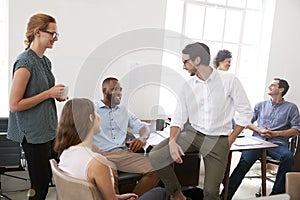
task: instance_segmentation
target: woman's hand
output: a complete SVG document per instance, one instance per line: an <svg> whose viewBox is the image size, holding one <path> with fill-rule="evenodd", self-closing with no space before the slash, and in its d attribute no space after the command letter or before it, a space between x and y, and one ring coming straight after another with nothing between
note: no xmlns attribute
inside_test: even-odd
<svg viewBox="0 0 300 200"><path fill-rule="evenodd" d="M56 98L57 101L62 102L68 100L68 96L67 98Z"/></svg>
<svg viewBox="0 0 300 200"><path fill-rule="evenodd" d="M57 85L56 85L52 87L49 89L48 89L47 93L48 91L49 98L52 98L61 99L61 95L63 94L64 90L64 86L63 84L59 84Z"/></svg>
<svg viewBox="0 0 300 200"><path fill-rule="evenodd" d="M139 196L133 193L127 193L125 194L120 195L116 194L117 199L120 200L136 200L138 197Z"/></svg>

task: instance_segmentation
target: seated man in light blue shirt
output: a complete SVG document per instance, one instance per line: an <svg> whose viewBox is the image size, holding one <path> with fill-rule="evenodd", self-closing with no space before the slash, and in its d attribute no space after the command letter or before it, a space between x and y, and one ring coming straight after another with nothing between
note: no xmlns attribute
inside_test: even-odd
<svg viewBox="0 0 300 200"><path fill-rule="evenodd" d="M257 122L257 125L251 124L246 127L253 131L253 136L257 137L263 140L267 140L278 145L279 147L267 149L267 154L273 158L280 161L274 185L271 194L279 194L285 192L285 174L292 169L294 162L293 153L288 148L288 143L289 137L295 136L300 134L300 118L297 106L293 103L286 101L283 97L287 92L289 88L287 81L279 78L274 78L268 88L268 94L271 98L270 100L262 101L255 105L253 116L251 123ZM228 195L228 199L231 199L238 188L247 172L249 171L252 166L261 155L260 150L244 150L242 153L239 163L231 175L229 182Z"/></svg>
<svg viewBox="0 0 300 200"><path fill-rule="evenodd" d="M117 78L109 77L104 80L102 84L103 99L96 104L97 111L101 117L101 134L94 135L94 143L106 158L114 163L117 170L125 172L138 173L144 174L134 189L133 192L140 196L157 185L159 181L158 175L153 169L149 161L149 159L142 154L134 153L141 149L145 145L150 133L150 130L147 123L142 122L127 109L126 107L119 105L122 97L122 88ZM132 129L133 133L140 134L140 137L126 142L127 131L128 127Z"/></svg>

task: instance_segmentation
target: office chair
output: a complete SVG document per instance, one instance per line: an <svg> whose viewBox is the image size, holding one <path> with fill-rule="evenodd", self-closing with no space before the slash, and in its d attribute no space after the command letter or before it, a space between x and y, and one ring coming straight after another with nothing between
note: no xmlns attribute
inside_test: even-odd
<svg viewBox="0 0 300 200"><path fill-rule="evenodd" d="M176 174L179 181L182 187L197 187L199 184L200 161L200 160L198 152L187 152L186 151L185 156L182 157L183 161L183 163L182 164L174 163L172 165L174 169L175 174Z"/></svg>
<svg viewBox="0 0 300 200"><path fill-rule="evenodd" d="M299 135L296 136L292 137L289 140L289 144L288 146L290 150L294 155L295 158L295 154L297 150L299 141ZM280 161L272 158L273 157L267 156L266 161L267 164L279 165ZM254 195L257 197L261 197L261 187L260 185L259 191ZM266 179L272 182L274 182L274 180L267 176Z"/></svg>
<svg viewBox="0 0 300 200"><path fill-rule="evenodd" d="M95 200L101 200L100 195L95 185L87 181L75 178L68 175L66 173L59 169L57 163L55 159L51 159L50 162L51 167L56 187L57 199L60 200L80 200L84 199Z"/></svg>
<svg viewBox="0 0 300 200"><path fill-rule="evenodd" d="M3 194L1 190L1 176L7 176L27 181L28 179L22 177L16 176L10 174L6 174L6 172L20 171L24 171L25 169L23 164L27 162L24 162L25 158L19 143L9 140L6 137L8 118L0 118L0 197L7 198L5 199L10 199L10 198Z"/></svg>
<svg viewBox="0 0 300 200"><path fill-rule="evenodd" d="M124 193L128 193L132 192L134 188L137 184L140 179L141 179L143 175L139 173L131 173L118 171L118 187L118 191L120 194Z"/></svg>

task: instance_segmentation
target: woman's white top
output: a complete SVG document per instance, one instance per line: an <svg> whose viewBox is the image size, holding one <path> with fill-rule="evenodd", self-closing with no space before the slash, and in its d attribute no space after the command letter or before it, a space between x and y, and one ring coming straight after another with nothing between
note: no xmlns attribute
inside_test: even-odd
<svg viewBox="0 0 300 200"><path fill-rule="evenodd" d="M60 157L60 161L58 165L59 168L70 176L88 181L89 181L87 173L88 173L88 169L91 162L95 157L99 162L103 162L104 165L107 159L102 155L98 153L93 152L91 149L83 146L72 146L63 151ZM111 169L110 167L110 174L112 179L112 183L114 184L114 180Z"/></svg>

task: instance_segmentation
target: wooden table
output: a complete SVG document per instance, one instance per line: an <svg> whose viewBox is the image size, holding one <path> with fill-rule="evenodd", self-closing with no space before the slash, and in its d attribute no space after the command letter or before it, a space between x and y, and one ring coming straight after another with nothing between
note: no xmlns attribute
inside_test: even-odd
<svg viewBox="0 0 300 200"><path fill-rule="evenodd" d="M252 136L245 136L240 138L239 138L235 141L231 147L230 152L228 156L228 161L225 173L224 180L224 185L223 200L227 200L228 191L229 177L232 154L233 151L238 151L256 149L260 149L261 151L261 167L262 187L262 196L266 196L266 163L267 149L270 148L274 148L279 146L277 145L267 141L262 140ZM253 143L247 145L248 142ZM240 141L240 146L239 144Z"/></svg>

